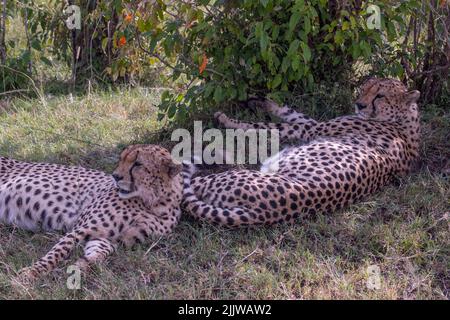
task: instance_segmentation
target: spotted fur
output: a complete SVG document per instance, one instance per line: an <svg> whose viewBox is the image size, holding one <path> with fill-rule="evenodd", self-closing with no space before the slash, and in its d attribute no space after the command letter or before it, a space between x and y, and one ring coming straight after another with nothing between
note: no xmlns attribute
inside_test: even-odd
<svg viewBox="0 0 450 320"><path fill-rule="evenodd" d="M152 235L164 235L172 231L179 219L180 213L179 204L181 200L181 165L174 163L167 149L152 145L134 145L125 149L121 154L119 164L113 175L80 167L73 167L56 164L40 163L31 163L0 157L0 222L33 231L61 231L65 233L46 255L29 267L22 270L21 277L30 280L49 272L69 256L77 244L84 244L84 255L77 262L78 266L85 267L92 263L101 261L114 252L119 242L129 246Z"/></svg>
<svg viewBox="0 0 450 320"><path fill-rule="evenodd" d="M190 214L197 218L232 227L241 225L268 224L286 221L293 222L302 216L338 210L376 191L397 176L403 176L409 172L418 154L419 134L419 116L416 102L420 95L418 91L408 91L401 82L391 79L378 79L374 78L366 82L361 88L361 94L356 103L356 113L323 122L319 122L291 109L287 106L281 107L273 102L253 100L251 104L259 106L281 118L284 123L246 123L231 119L222 113L217 113L216 118L227 128L246 129L278 129L281 139L299 140L299 145L285 149L261 165L261 171L247 170L230 171L191 179L195 168L191 165L186 166L184 172L184 190L183 205Z"/></svg>

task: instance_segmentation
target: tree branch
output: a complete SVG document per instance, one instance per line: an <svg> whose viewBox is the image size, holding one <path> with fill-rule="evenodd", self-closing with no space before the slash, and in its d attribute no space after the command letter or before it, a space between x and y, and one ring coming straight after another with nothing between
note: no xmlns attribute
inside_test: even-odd
<svg viewBox="0 0 450 320"><path fill-rule="evenodd" d="M140 40L140 36L137 30L136 35L136 39L139 47L142 51L151 56L156 58L162 63L166 66L173 70L186 74L188 74L188 72L172 65L166 60L157 53L155 52L151 52L143 47L143 46ZM180 54L180 59L186 64L193 68L197 67L194 63L184 56ZM210 68L205 68L205 72L206 71L219 76L225 79L225 75L217 71Z"/></svg>
<svg viewBox="0 0 450 320"><path fill-rule="evenodd" d="M172 65L158 54L159 53L154 52L150 52L150 51L144 48L140 40L140 36L138 31L136 31L136 39L139 47L142 51L150 56L157 58L157 59L167 67L168 67L173 70L185 73L184 71Z"/></svg>

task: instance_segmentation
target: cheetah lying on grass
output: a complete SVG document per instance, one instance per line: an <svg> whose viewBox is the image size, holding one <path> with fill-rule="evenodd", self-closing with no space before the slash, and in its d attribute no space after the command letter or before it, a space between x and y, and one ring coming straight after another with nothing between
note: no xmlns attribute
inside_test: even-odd
<svg viewBox="0 0 450 320"><path fill-rule="evenodd" d="M420 95L419 91L409 91L401 82L391 79L374 79L366 82L361 89L362 93L356 103L356 114L337 118L324 122L318 122L285 106L281 107L270 101L252 101L280 118L285 122L280 124L268 123L245 123L230 119L222 113L217 113L216 117L226 128L254 129L265 128L278 129L281 139L291 138L305 142L295 147L288 148L263 163L260 171L244 170L219 173L191 179L196 167L187 163L184 172L184 194L182 204L191 215L197 218L232 227L241 225L270 224L284 221L292 222L304 214L314 214L319 211L331 212L359 200L365 196L373 193L388 182L395 176L402 176L408 173L418 155L419 133L419 119L417 101Z"/></svg>
<svg viewBox="0 0 450 320"><path fill-rule="evenodd" d="M80 167L72 167L55 164L39 163L28 163L0 157L0 222L13 225L28 230L61 231L66 233L47 254L28 268L23 269L20 277L24 280L32 280L49 272L68 257L77 244L84 244L84 255L76 262L80 267L85 268L92 263L101 261L114 252L118 242L129 246L142 241L149 235L163 235L171 232L179 220L180 214L179 204L181 200L181 165L173 162L169 152L165 149L155 145L133 145L125 149L121 154L119 164L113 175Z"/></svg>

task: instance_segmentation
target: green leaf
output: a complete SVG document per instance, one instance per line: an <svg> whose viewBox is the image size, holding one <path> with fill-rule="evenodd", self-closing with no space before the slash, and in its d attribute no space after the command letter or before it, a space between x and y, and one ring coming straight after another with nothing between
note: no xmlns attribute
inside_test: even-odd
<svg viewBox="0 0 450 320"><path fill-rule="evenodd" d="M283 73L287 73L286 72L291 64L291 58L290 60L289 56L285 56L282 61L281 68L281 69Z"/></svg>
<svg viewBox="0 0 450 320"><path fill-rule="evenodd" d="M308 18L307 16L304 21L304 30L305 34L309 34L311 30L311 23L309 19Z"/></svg>
<svg viewBox="0 0 450 320"><path fill-rule="evenodd" d="M171 94L169 90L165 90L161 95L161 100L164 101L168 100L170 98Z"/></svg>
<svg viewBox="0 0 450 320"><path fill-rule="evenodd" d="M294 5L293 8L294 11L303 12L304 8L304 0L296 0Z"/></svg>
<svg viewBox="0 0 450 320"><path fill-rule="evenodd" d="M269 43L269 38L266 32L263 31L259 39L260 40L260 44L261 54L264 56L266 54L268 45Z"/></svg>
<svg viewBox="0 0 450 320"><path fill-rule="evenodd" d="M361 50L358 44L354 44L353 46L352 44L352 57L353 59L357 59L361 54Z"/></svg>
<svg viewBox="0 0 450 320"><path fill-rule="evenodd" d="M41 49L41 44L38 39L34 39L31 43L31 47L36 50L40 51Z"/></svg>
<svg viewBox="0 0 450 320"><path fill-rule="evenodd" d="M40 60L46 64L46 65L51 66L52 66L52 62L47 58L45 56L41 56L40 59Z"/></svg>
<svg viewBox="0 0 450 320"><path fill-rule="evenodd" d="M371 54L371 47L366 41L362 40L359 45L361 50L366 58L370 56Z"/></svg>
<svg viewBox="0 0 450 320"><path fill-rule="evenodd" d="M271 37L272 41L276 41L278 37L280 31L280 27L277 25L275 25L272 30L272 34Z"/></svg>
<svg viewBox="0 0 450 320"><path fill-rule="evenodd" d="M295 40L291 42L287 53L288 56L294 56L297 52L298 48L300 44L300 41L297 39L295 39Z"/></svg>
<svg viewBox="0 0 450 320"><path fill-rule="evenodd" d="M207 83L205 86L204 93L204 97L206 98L210 97L213 92L214 88L214 84L212 83Z"/></svg>
<svg viewBox="0 0 450 320"><path fill-rule="evenodd" d="M173 118L175 115L177 111L177 107L180 107L175 104L171 104L173 105L170 105L167 111L167 115L169 118Z"/></svg>
<svg viewBox="0 0 450 320"><path fill-rule="evenodd" d="M397 38L397 34L395 26L392 22L388 20L387 23L387 32L389 41L393 41Z"/></svg>
<svg viewBox="0 0 450 320"><path fill-rule="evenodd" d="M255 26L255 35L258 39L260 37L263 30L263 22L257 22Z"/></svg>
<svg viewBox="0 0 450 320"><path fill-rule="evenodd" d="M343 34L339 29L334 36L334 42L339 45L343 44L344 40Z"/></svg>
<svg viewBox="0 0 450 320"><path fill-rule="evenodd" d="M214 97L213 97L215 102L218 103L222 102L224 98L223 93L223 91L221 87L219 86L218 85L215 89L214 93Z"/></svg>
<svg viewBox="0 0 450 320"><path fill-rule="evenodd" d="M349 29L350 29L350 23L348 21L344 21L342 25L342 30L345 31Z"/></svg>
<svg viewBox="0 0 450 320"><path fill-rule="evenodd" d="M295 71L299 70L300 64L300 60L298 56L295 56L292 61L291 66L293 70L294 71Z"/></svg>
<svg viewBox="0 0 450 320"><path fill-rule="evenodd" d="M233 87L229 87L227 90L227 94L229 98L230 99L234 99L236 98L238 93L236 89Z"/></svg>
<svg viewBox="0 0 450 320"><path fill-rule="evenodd" d="M277 74L275 78L273 80L271 84L271 88L274 89L276 88L281 84L282 78L281 74Z"/></svg>
<svg viewBox="0 0 450 320"><path fill-rule="evenodd" d="M300 12L296 11L291 16L289 22L289 30L292 31L294 30L298 23L301 17Z"/></svg>
<svg viewBox="0 0 450 320"><path fill-rule="evenodd" d="M305 42L301 42L300 44L303 52L303 56L305 61L307 62L311 60L311 51L309 47Z"/></svg>
<svg viewBox="0 0 450 320"><path fill-rule="evenodd" d="M27 62L31 61L31 52L28 50L26 50L21 54L20 59L20 60L24 61L25 63L29 63Z"/></svg>
<svg viewBox="0 0 450 320"><path fill-rule="evenodd" d="M357 24L356 20L353 15L352 17L351 15L350 19L351 27L352 29L356 28Z"/></svg>
<svg viewBox="0 0 450 320"><path fill-rule="evenodd" d="M238 100L242 101L247 99L247 89L246 84L240 84L238 87Z"/></svg>
<svg viewBox="0 0 450 320"><path fill-rule="evenodd" d="M102 38L101 46L103 51L106 52L106 49L108 42L109 39L108 38L104 38L103 40Z"/></svg>
<svg viewBox="0 0 450 320"><path fill-rule="evenodd" d="M267 7L267 5L269 2L269 0L260 0L260 3L265 7Z"/></svg>

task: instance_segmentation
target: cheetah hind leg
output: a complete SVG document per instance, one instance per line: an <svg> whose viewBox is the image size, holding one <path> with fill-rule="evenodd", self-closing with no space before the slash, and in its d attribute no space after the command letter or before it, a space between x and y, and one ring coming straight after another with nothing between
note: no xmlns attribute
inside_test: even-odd
<svg viewBox="0 0 450 320"><path fill-rule="evenodd" d="M84 255L75 262L75 265L79 267L83 271L87 271L92 264L104 262L103 261L110 255L116 251L117 245L108 240L109 239L102 238L98 239L94 239L87 242L84 247Z"/></svg>
<svg viewBox="0 0 450 320"><path fill-rule="evenodd" d="M253 108L257 107L262 109L278 117L284 122L294 124L313 124L317 122L302 113L294 110L286 105L281 106L271 100L267 99L251 98L247 101L247 105Z"/></svg>

